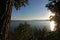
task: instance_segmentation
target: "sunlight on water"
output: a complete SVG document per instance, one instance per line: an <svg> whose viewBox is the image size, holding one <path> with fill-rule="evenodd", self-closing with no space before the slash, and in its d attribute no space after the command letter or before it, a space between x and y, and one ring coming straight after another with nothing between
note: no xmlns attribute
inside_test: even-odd
<svg viewBox="0 0 60 40"><path fill-rule="evenodd" d="M55 31L56 30L55 27L56 26L54 21L51 21L50 24L50 29L51 31Z"/></svg>

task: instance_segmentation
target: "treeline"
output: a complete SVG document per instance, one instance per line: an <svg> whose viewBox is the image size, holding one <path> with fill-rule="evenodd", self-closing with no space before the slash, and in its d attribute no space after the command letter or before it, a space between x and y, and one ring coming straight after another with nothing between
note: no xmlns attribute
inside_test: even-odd
<svg viewBox="0 0 60 40"><path fill-rule="evenodd" d="M60 40L59 36L58 36L57 31L54 31L55 32L47 31L47 29L45 27L43 29L37 29L36 27L35 28L32 28L29 24L27 24L27 22L25 22L24 24L21 23L21 24L20 23L18 27L14 29L14 32L11 32L11 34L10 34L10 40ZM60 34L59 34L60 35Z"/></svg>

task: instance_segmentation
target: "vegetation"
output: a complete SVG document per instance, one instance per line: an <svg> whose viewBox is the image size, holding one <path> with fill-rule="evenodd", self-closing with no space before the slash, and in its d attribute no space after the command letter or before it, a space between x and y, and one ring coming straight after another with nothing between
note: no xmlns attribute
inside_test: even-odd
<svg viewBox="0 0 60 40"><path fill-rule="evenodd" d="M56 38L57 36L56 40L60 40L60 0L48 0L51 2L46 5L46 6L51 12L55 14L54 18L53 16L51 20L54 20L55 21L57 25L56 28L57 28L56 33Z"/></svg>
<svg viewBox="0 0 60 40"><path fill-rule="evenodd" d="M49 16L53 18L50 19L53 20L56 22L57 26L56 25L57 30L53 32L48 31L50 32L48 32L46 28L41 29L43 30L39 29L40 30L36 29L38 28L32 29L30 25L25 22L24 24L20 24L14 31L15 32L11 32L10 36L11 34L10 39L11 40L60 40L60 0L48 0L51 2L46 5L46 6L51 12L55 14L54 18L53 16ZM0 40L8 40L9 38L9 29L10 25L9 27L10 23L12 10L12 6L13 6L17 9L19 9L21 7L26 5L27 3L28 5L28 0L0 0Z"/></svg>
<svg viewBox="0 0 60 40"><path fill-rule="evenodd" d="M56 21L55 22L57 24L56 27L57 28L56 31L53 31L53 32L52 31L47 31L47 29L46 28L44 28L41 30L40 28L39 30L37 28L33 29L30 26L28 26L29 24L25 23L25 24L20 24L19 27L17 29L15 29L15 31L12 33L13 34L13 38L11 37L11 40L13 40L13 39L15 40L16 37L16 40L60 40L60 0L49 0L51 2L47 4L46 6L51 12L55 14L55 16L50 16L50 17L53 17L50 20ZM23 31L25 29L25 31L24 32L20 32ZM28 28L27 30L26 28ZM25 28L25 27L27 27ZM20 29L18 30L18 29ZM21 30L19 31L19 30ZM26 33L26 32L28 32ZM17 35L17 34L19 34ZM23 34L25 34L23 35ZM30 34L28 35L28 34ZM24 28L24 29L23 28ZM22 30L21 29L22 29ZM21 34L22 33L22 34ZM12 36L12 35L11 35ZM22 36L21 36L22 35Z"/></svg>
<svg viewBox="0 0 60 40"><path fill-rule="evenodd" d="M11 16L12 12L12 8L13 6L17 9L22 8L20 7L24 6L28 4L28 0L0 0L0 40L8 40L9 39L9 35L10 25Z"/></svg>
<svg viewBox="0 0 60 40"><path fill-rule="evenodd" d="M41 29L38 30L37 28L33 28L35 29L31 28L31 26L25 22L23 25L22 23L16 28L15 28L14 32L11 33L10 39L13 40L58 40L57 33L54 31L55 32L47 31L48 30L44 27L41 31Z"/></svg>
<svg viewBox="0 0 60 40"><path fill-rule="evenodd" d="M15 28L14 32L13 32L11 37L13 37L9 39L13 40L30 40L32 33L32 29L31 31L30 25L25 22L25 24L21 24L16 28Z"/></svg>

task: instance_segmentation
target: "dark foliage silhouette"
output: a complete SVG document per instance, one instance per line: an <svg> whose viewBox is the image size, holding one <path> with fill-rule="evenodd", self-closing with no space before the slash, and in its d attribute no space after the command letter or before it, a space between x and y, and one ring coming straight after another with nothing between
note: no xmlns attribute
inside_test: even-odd
<svg viewBox="0 0 60 40"><path fill-rule="evenodd" d="M57 28L56 33L56 37L55 35L56 39L56 40L60 40L60 0L48 0L51 2L46 5L46 6L51 12L55 14L55 17L54 15L53 19L57 25L56 28Z"/></svg>
<svg viewBox="0 0 60 40"><path fill-rule="evenodd" d="M34 30L29 24L26 23L22 24L22 23L16 28L15 28L14 32L11 33L11 35L10 39L13 40L57 40L56 32L46 31L48 30L44 27L43 29L39 29L39 31L35 26Z"/></svg>
<svg viewBox="0 0 60 40"><path fill-rule="evenodd" d="M10 25L11 16L12 12L12 8L13 6L17 9L22 8L20 7L24 6L28 4L28 0L0 0L0 40L8 40L9 39L9 35Z"/></svg>

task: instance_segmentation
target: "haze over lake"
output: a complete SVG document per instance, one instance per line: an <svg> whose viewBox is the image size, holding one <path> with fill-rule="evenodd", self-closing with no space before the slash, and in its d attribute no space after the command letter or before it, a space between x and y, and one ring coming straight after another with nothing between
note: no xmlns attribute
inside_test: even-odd
<svg viewBox="0 0 60 40"><path fill-rule="evenodd" d="M35 27L39 29L40 27L41 29L45 27L48 29L50 28L50 22L48 21L44 21L40 20L36 21L38 20L33 21L35 20L33 20L26 21L28 24L30 24L30 25L33 29ZM15 26L16 27L21 23L25 23L25 21L19 20L21 21L14 20L16 21L11 21L11 28L9 29L14 30Z"/></svg>

